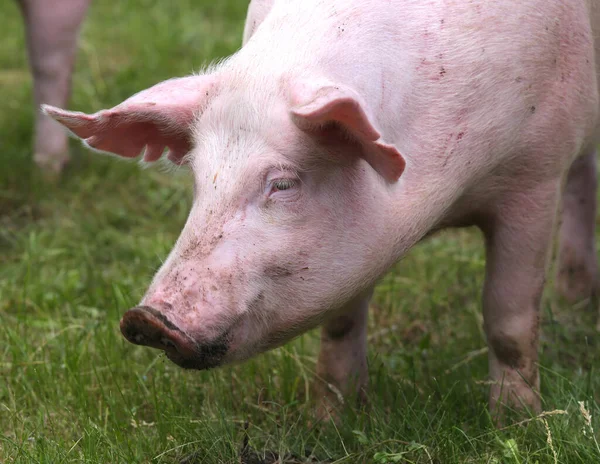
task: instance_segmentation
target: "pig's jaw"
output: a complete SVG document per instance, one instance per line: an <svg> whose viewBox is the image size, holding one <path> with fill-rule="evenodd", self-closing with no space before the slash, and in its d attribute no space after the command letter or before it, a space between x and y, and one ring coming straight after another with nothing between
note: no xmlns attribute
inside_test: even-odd
<svg viewBox="0 0 600 464"><path fill-rule="evenodd" d="M208 345L197 345L197 351L198 355L194 358L189 358L183 357L180 353L171 351L164 351L168 359L180 367L185 369L206 370L220 366L222 363L222 359L227 350L227 346L226 342L219 343Z"/></svg>
<svg viewBox="0 0 600 464"><path fill-rule="evenodd" d="M317 327L335 311L333 308L308 311L304 308L294 307L295 311L291 311L284 315L269 311L258 317L247 313L238 319L228 330L228 350L222 361L222 364L237 364L248 360L256 356L284 345L308 331Z"/></svg>

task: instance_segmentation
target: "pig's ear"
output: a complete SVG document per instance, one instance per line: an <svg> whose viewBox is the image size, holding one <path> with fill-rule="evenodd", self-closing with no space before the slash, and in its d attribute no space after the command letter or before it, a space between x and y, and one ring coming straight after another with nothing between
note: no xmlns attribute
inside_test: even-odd
<svg viewBox="0 0 600 464"><path fill-rule="evenodd" d="M291 96L293 106L291 111L293 120L300 128L309 132L316 132L333 124L340 126L350 133L361 145L361 153L365 160L387 181L393 183L399 179L405 169L405 161L395 146L380 141L380 134L370 120L366 112L366 106L358 94L353 90L344 86L325 85L315 90L305 86L299 85L293 92Z"/></svg>
<svg viewBox="0 0 600 464"><path fill-rule="evenodd" d="M158 160L166 148L170 149L167 157L176 164L181 164L192 147L192 134L191 127L196 115L215 91L215 79L211 76L191 76L183 78L170 79L138 93L113 108L103 110L93 114L68 111L46 105L42 107L44 112L65 126L91 148L129 158L137 157L144 150L143 160L149 162Z"/></svg>

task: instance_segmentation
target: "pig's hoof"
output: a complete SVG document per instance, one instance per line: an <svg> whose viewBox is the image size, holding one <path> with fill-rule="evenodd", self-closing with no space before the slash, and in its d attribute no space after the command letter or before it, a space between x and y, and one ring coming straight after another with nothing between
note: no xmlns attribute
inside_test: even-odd
<svg viewBox="0 0 600 464"><path fill-rule="evenodd" d="M312 386L312 390L314 401L313 405L314 411L314 417L317 422L330 422L339 423L341 410L344 406L346 399L341 391L335 386L322 380L316 380L316 378Z"/></svg>
<svg viewBox="0 0 600 464"><path fill-rule="evenodd" d="M68 153L54 154L41 153L39 152L34 154L33 160L41 172L44 179L51 181L57 179L62 173L70 160Z"/></svg>
<svg viewBox="0 0 600 464"><path fill-rule="evenodd" d="M521 380L515 381L512 385L510 381L502 380L492 386L490 393L489 408L494 425L499 428L521 421L523 417L529 415L534 416L540 414L542 410L542 406L541 397L538 390L533 388Z"/></svg>
<svg viewBox="0 0 600 464"><path fill-rule="evenodd" d="M320 383L314 386L316 402L314 415L316 420L320 422L332 422L336 424L340 424L341 418L344 408L349 406L360 408L368 408L369 404L365 387L359 387L357 392L353 393L348 396L344 396L341 391L332 385Z"/></svg>
<svg viewBox="0 0 600 464"><path fill-rule="evenodd" d="M570 303L575 303L598 295L598 280L596 258L593 252L590 256L584 257L579 257L574 253L564 253L560 260L556 282L556 288L558 292L563 298Z"/></svg>
<svg viewBox="0 0 600 464"><path fill-rule="evenodd" d="M315 407L315 418L317 422L333 422L337 425L340 421L340 410L342 406L339 402L333 402L325 398L320 400L319 400Z"/></svg>

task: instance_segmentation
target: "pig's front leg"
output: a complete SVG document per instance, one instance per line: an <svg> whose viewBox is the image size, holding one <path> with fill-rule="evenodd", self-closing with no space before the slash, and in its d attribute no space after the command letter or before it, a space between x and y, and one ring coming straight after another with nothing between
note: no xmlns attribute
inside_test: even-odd
<svg viewBox="0 0 600 464"><path fill-rule="evenodd" d="M505 193L486 223L482 225L486 238L486 277L483 295L484 325L489 348L489 365L491 381L490 408L497 420L501 422L505 407L521 409L525 407L536 411L540 410L538 359L538 337L540 318L540 302L543 291L548 253L553 236L560 185L560 181L556 180L517 192Z"/></svg>
<svg viewBox="0 0 600 464"><path fill-rule="evenodd" d="M39 167L48 173L59 173L69 160L67 135L61 125L39 111L40 104L48 104L59 107L65 107L70 95L71 77L75 56L78 31L91 0L57 0L53 1L27 0L19 0L25 21L29 59L34 81L34 96L36 108L36 116L34 160Z"/></svg>
<svg viewBox="0 0 600 464"><path fill-rule="evenodd" d="M368 379L367 356L367 321L369 301L372 295L372 288L349 303L334 317L323 324L321 335L321 346L317 366L316 392L319 403L318 408L318 415L322 420L331 415L335 416L335 409L346 397L357 395L362 401L364 392Z"/></svg>
<svg viewBox="0 0 600 464"><path fill-rule="evenodd" d="M596 150L594 146L581 157L574 161L569 171L563 195L563 209L558 262L557 289L569 301L574 302L592 296L597 290L597 265L595 236L597 177L596 166Z"/></svg>

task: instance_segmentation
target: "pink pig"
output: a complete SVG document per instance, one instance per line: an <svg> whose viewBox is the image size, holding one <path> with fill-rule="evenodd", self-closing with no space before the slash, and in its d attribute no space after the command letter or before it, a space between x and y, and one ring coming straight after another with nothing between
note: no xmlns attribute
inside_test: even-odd
<svg viewBox="0 0 600 464"><path fill-rule="evenodd" d="M170 359L184 368L204 369L242 360L281 344L318 325L323 324L318 374L345 395L367 383L366 324L369 300L377 280L423 238L445 227L478 226L485 236L487 253L483 308L492 384L489 404L540 408L538 358L540 302L563 183L566 212L562 226L560 288L572 298L589 296L596 287L594 224L596 190L595 149L599 134L597 73L600 3L583 0L471 0L410 0L399 2L376 0L276 0L251 3L242 50L199 75L166 81L139 93L114 108L89 115L46 106L44 110L95 149L133 159L143 151L144 161L156 161L167 147L169 160L190 167L195 179L194 205L180 237L138 307L125 312L120 327L128 341L164 350Z"/></svg>
<svg viewBox="0 0 600 464"><path fill-rule="evenodd" d="M34 97L37 109L42 104L65 106L70 95L71 77L75 58L78 32L91 0L18 0L25 22L30 65L34 80ZM34 160L43 171L50 174L58 174L69 160L67 137L62 127L46 115L39 111L36 116L35 135Z"/></svg>

